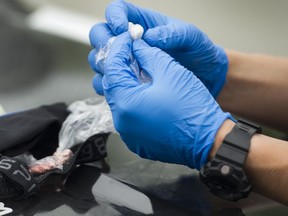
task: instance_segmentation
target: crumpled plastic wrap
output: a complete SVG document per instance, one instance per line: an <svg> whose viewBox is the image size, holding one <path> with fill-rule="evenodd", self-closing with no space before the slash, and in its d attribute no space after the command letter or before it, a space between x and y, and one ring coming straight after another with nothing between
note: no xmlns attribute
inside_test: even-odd
<svg viewBox="0 0 288 216"><path fill-rule="evenodd" d="M15 158L16 158L26 163L29 167L33 165L37 160L30 152L26 152L22 154L14 157Z"/></svg>
<svg viewBox="0 0 288 216"><path fill-rule="evenodd" d="M130 57L130 63L129 65L131 69L136 76L138 78L139 82L144 83L151 82L151 77L144 71L139 68L138 64L133 55L131 56ZM105 61L109 53L110 48L116 37L111 37L113 38L110 38L105 46L99 49L95 56L95 63L103 67L105 63ZM129 28L128 30L133 40L140 39L142 36L144 31L143 27L138 24L134 24L130 22L129 23Z"/></svg>
<svg viewBox="0 0 288 216"><path fill-rule="evenodd" d="M69 149L75 145L83 142L87 140L91 136L95 134L115 132L113 123L112 116L110 109L104 97L95 97L93 98L89 98L82 101L77 101L71 104L68 109L71 113L67 118L63 124L59 136L59 146L57 151L62 151L66 149Z"/></svg>
<svg viewBox="0 0 288 216"><path fill-rule="evenodd" d="M52 156L48 156L39 160L36 159L30 152L26 152L22 154L15 157L13 158L16 158L24 162L28 165L29 169L29 171L33 174L42 174L50 170L55 169L63 169L63 164L67 161L73 156L73 152L69 149L65 149L65 150L57 152L55 152Z"/></svg>
<svg viewBox="0 0 288 216"><path fill-rule="evenodd" d="M26 163L29 167L29 171L34 174L42 174L50 170L55 169L62 169L64 163L70 159L73 155L71 148L76 145L84 142L90 137L96 134L104 133L108 133L115 132L113 124L112 115L109 107L104 97L95 97L72 103L68 108L71 113L66 119L63 124L59 134L59 146L54 154L38 160L29 152L19 155L15 157L21 160Z"/></svg>

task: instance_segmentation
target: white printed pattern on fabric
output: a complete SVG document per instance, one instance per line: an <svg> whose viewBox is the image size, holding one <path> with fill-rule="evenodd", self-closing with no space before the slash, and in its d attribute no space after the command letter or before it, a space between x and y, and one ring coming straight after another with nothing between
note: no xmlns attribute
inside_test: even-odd
<svg viewBox="0 0 288 216"><path fill-rule="evenodd" d="M14 211L10 208L8 207L5 207L4 203L0 202L0 216L6 215L12 212Z"/></svg>

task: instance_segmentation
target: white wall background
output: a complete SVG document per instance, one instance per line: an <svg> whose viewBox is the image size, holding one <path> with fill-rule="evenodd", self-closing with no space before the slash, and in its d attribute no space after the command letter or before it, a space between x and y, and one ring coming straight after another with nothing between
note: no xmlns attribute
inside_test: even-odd
<svg viewBox="0 0 288 216"><path fill-rule="evenodd" d="M193 23L203 30L217 43L227 48L250 52L257 52L277 55L288 56L288 29L287 27L288 15L287 11L288 7L288 1L284 0L278 0L274 1L268 0L243 0L239 1L223 0L212 1L204 0L141 0L131 0L130 2L134 3L140 6L146 7ZM104 18L104 14L105 8L110 1L106 0L87 0L83 1L75 0L24 0L32 6L37 6L46 4L59 6L68 9L83 13L91 16Z"/></svg>

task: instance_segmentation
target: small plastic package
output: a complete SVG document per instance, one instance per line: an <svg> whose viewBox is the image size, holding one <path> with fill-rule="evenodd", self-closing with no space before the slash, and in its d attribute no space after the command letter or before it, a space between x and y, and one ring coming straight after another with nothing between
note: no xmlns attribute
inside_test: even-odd
<svg viewBox="0 0 288 216"><path fill-rule="evenodd" d="M136 76L138 78L139 82L144 83L151 82L151 78L142 70L139 67L136 60L135 59L132 54L132 56L130 56L130 64L129 66ZM116 37L111 37L113 38L110 38L105 46L99 49L95 56L95 60L96 64L100 65L100 67L104 65L105 63L105 61L109 53L110 48ZM143 27L142 26L138 24L134 24L130 22L129 23L128 30L133 40L134 40L142 38L144 31Z"/></svg>

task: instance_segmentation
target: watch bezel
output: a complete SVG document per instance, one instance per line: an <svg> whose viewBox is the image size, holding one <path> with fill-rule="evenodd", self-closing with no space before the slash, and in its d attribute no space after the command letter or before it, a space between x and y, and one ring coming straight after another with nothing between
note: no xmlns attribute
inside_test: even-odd
<svg viewBox="0 0 288 216"><path fill-rule="evenodd" d="M241 169L228 163L224 162L214 158L209 162L205 165L204 165L200 171L200 180L208 187L210 192L215 195L226 200L233 201L237 201L240 199L248 197L250 193L252 188L249 180L243 169ZM221 171L221 167L228 166L232 169L230 173L224 174Z"/></svg>
<svg viewBox="0 0 288 216"><path fill-rule="evenodd" d="M202 167L200 171L200 180L209 188L210 192L217 196L227 200L233 201L237 201L240 199L245 198L251 193L252 187L248 178L244 170L244 165L250 146L250 142L253 135L261 132L261 128L257 125L248 121L242 119L237 122L233 128L230 133L228 133L219 149L217 151L214 158L213 158Z"/></svg>

